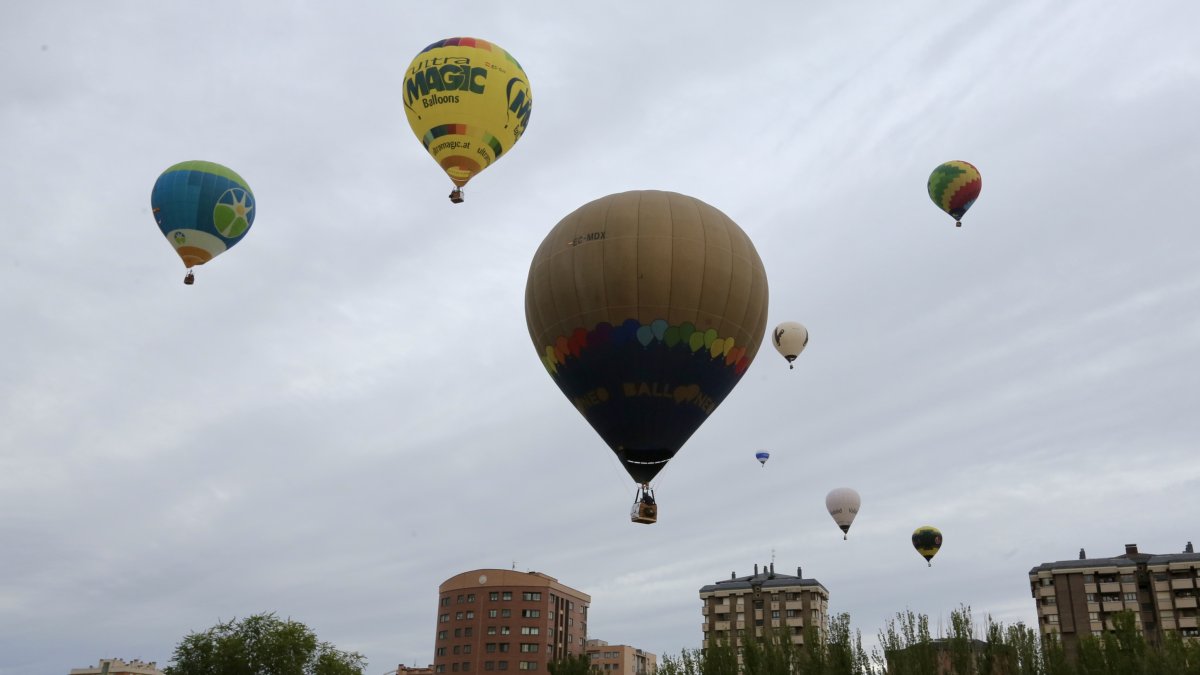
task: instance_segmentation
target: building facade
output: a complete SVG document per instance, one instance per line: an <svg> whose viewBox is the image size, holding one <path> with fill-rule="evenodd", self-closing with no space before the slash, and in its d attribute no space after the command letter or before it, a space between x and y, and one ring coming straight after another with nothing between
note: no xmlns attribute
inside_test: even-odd
<svg viewBox="0 0 1200 675"><path fill-rule="evenodd" d="M589 639L586 644L586 652L591 663L591 669L598 672L625 675L654 675L657 670L657 659L656 655L628 645L611 645L603 640Z"/></svg>
<svg viewBox="0 0 1200 675"><path fill-rule="evenodd" d="M1109 558L1088 558L1081 548L1078 559L1045 563L1031 569L1029 575L1031 592L1037 607L1040 634L1056 636L1070 653L1074 653L1080 638L1086 635L1098 636L1114 628L1112 616L1118 612L1133 612L1139 629L1151 643L1159 642L1165 632L1178 631L1181 636L1192 638L1200 637L1197 612L1197 595L1200 591L1200 556L1189 541L1183 552L1178 554L1148 554L1139 552L1136 544L1127 544L1125 554Z"/></svg>
<svg viewBox="0 0 1200 675"><path fill-rule="evenodd" d="M431 665L427 667L407 666L400 664L395 672L395 675L433 675L435 671L433 666Z"/></svg>
<svg viewBox="0 0 1200 675"><path fill-rule="evenodd" d="M163 675L163 671L156 667L156 662L144 662L136 659L129 662L119 658L105 658L100 660L98 666L70 669L70 675Z"/></svg>
<svg viewBox="0 0 1200 675"><path fill-rule="evenodd" d="M474 673L500 671L520 671L548 673L548 663L568 655L581 655L585 652L589 595L560 583L554 578L538 572L522 572L498 569L480 569L455 575L440 585L433 669L435 673Z"/></svg>
<svg viewBox="0 0 1200 675"><path fill-rule="evenodd" d="M772 563L760 572L756 564L753 575L740 577L733 572L730 579L704 586L700 590L703 618L703 646L708 647L711 640L719 638L737 648L746 637L765 637L774 630L785 629L795 645L803 644L805 628L814 625L823 641L827 634L828 590L816 580L802 578L799 566L795 576L775 572Z"/></svg>

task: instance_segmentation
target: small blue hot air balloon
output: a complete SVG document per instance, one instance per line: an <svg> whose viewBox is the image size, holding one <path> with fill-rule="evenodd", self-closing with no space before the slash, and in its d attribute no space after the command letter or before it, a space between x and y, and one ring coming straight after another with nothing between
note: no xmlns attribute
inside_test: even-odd
<svg viewBox="0 0 1200 675"><path fill-rule="evenodd" d="M151 194L152 213L162 233L172 245L187 268L184 283L191 285L194 280L193 267L204 264L240 242L250 229L255 217L255 199L246 181L230 169L219 164L203 161L187 161L168 167L157 180Z"/></svg>
<svg viewBox="0 0 1200 675"><path fill-rule="evenodd" d="M766 451L758 451L755 455L756 459L759 461L761 465L765 467L765 462L770 458L770 453Z"/></svg>

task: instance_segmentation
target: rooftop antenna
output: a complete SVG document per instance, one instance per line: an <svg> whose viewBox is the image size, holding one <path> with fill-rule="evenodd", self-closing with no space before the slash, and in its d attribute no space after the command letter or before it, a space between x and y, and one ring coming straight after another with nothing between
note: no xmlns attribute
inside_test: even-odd
<svg viewBox="0 0 1200 675"><path fill-rule="evenodd" d="M516 564L515 560L513 561L512 562L512 567L511 569L515 571L515 568Z"/></svg>

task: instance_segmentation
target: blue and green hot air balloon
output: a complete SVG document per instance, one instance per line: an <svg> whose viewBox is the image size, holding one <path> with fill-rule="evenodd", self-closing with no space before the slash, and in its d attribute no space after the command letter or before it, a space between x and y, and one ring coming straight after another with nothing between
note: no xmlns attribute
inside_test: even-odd
<svg viewBox="0 0 1200 675"><path fill-rule="evenodd" d="M254 221L256 206L253 194L245 180L231 169L215 163L203 161L187 161L168 167L157 180L151 194L152 212L162 233L173 246L188 270L184 282L191 285L194 281L193 267L204 264L235 245L246 235Z"/></svg>

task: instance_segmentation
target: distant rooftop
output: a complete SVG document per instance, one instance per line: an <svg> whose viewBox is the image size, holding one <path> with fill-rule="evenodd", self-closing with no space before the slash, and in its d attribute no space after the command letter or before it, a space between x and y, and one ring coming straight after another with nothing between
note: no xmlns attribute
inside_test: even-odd
<svg viewBox="0 0 1200 675"><path fill-rule="evenodd" d="M763 588L810 586L818 587L828 593L827 589L815 579L805 579L800 576L801 568L797 567L797 576L775 572L773 564L768 567L764 565L763 571L759 573L757 564L753 575L738 577L732 574L730 579L716 582L705 586L700 589L700 594L722 591L745 589L751 589L756 586Z"/></svg>
<svg viewBox="0 0 1200 675"><path fill-rule="evenodd" d="M1043 563L1031 569L1029 574L1033 575L1043 571L1048 571L1106 567L1116 567L1143 564L1150 566L1184 562L1191 562L1200 563L1200 554L1194 552L1191 542L1188 542L1183 553L1159 554L1142 553L1138 551L1136 544L1126 544L1126 553L1118 556L1101 558L1087 558L1082 548L1078 559L1074 559Z"/></svg>

